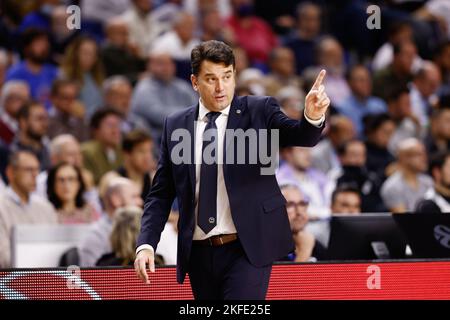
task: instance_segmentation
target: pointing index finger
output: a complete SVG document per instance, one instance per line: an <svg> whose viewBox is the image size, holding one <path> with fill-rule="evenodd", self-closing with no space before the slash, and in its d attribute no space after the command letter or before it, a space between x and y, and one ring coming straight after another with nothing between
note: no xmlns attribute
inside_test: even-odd
<svg viewBox="0 0 450 320"><path fill-rule="evenodd" d="M318 90L323 81L326 74L326 70L322 69L317 77L313 86L312 89Z"/></svg>

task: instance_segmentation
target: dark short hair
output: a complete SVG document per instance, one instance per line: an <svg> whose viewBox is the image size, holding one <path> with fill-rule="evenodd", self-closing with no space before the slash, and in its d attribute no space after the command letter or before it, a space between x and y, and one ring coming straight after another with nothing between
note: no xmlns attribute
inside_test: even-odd
<svg viewBox="0 0 450 320"><path fill-rule="evenodd" d="M337 145L336 151L339 156L344 156L347 151L348 146L353 143L365 143L361 140L356 138L351 138L353 139L348 140L343 143L341 143L338 147Z"/></svg>
<svg viewBox="0 0 450 320"><path fill-rule="evenodd" d="M354 193L361 197L361 194L356 183L342 183L337 186L333 192L331 198L331 203L334 204L338 195L342 193Z"/></svg>
<svg viewBox="0 0 450 320"><path fill-rule="evenodd" d="M389 121L393 121L389 114L387 113L381 113L377 114L370 114L363 117L364 128L364 132L366 136L378 130L384 123Z"/></svg>
<svg viewBox="0 0 450 320"><path fill-rule="evenodd" d="M81 173L80 169L75 166L65 162L62 162L51 168L48 173L47 184L47 193L48 199L53 205L56 209L60 209L62 206L62 201L57 195L55 190L56 178L57 172L63 167L69 166L75 169L77 176L78 181L80 186L75 199L75 204L77 208L82 208L85 204L84 195L85 189L85 185Z"/></svg>
<svg viewBox="0 0 450 320"><path fill-rule="evenodd" d="M27 28L21 35L21 44L22 50L24 50L30 46L36 39L43 37L49 39L49 35L47 31L41 28L31 27L32 28Z"/></svg>
<svg viewBox="0 0 450 320"><path fill-rule="evenodd" d="M25 154L31 155L39 161L38 156L37 158L36 154L29 150L23 149L19 149L12 152L8 155L8 166L15 167L17 167L19 163L19 161L20 155Z"/></svg>
<svg viewBox="0 0 450 320"><path fill-rule="evenodd" d="M107 117L111 115L115 115L121 119L123 118L123 115L118 111L114 109L109 107L105 107L98 110L92 115L90 122L90 128L94 130L99 128L103 120Z"/></svg>
<svg viewBox="0 0 450 320"><path fill-rule="evenodd" d="M391 88L387 89L387 96L386 100L388 103L396 101L398 101L399 97L403 94L409 94L410 90L406 84L396 84L398 85L393 85Z"/></svg>
<svg viewBox="0 0 450 320"><path fill-rule="evenodd" d="M196 46L191 52L191 65L192 73L197 77L200 71L201 63L206 60L215 63L222 63L226 66L232 65L235 69L235 59L234 54L231 47L223 42L215 40L208 40L210 41L203 42Z"/></svg>
<svg viewBox="0 0 450 320"><path fill-rule="evenodd" d="M70 79L62 78L58 78L53 81L50 92L51 96L55 96L59 94L60 89L65 86L77 86L78 83L75 81Z"/></svg>
<svg viewBox="0 0 450 320"><path fill-rule="evenodd" d="M126 153L131 153L136 146L140 144L145 142L149 142L153 141L152 137L144 131L142 130L137 129L129 132L123 137L122 146L122 150Z"/></svg>
<svg viewBox="0 0 450 320"><path fill-rule="evenodd" d="M439 151L431 156L430 158L429 165L429 170L430 174L432 173L433 169L437 168L440 170L442 169L448 157L449 159L450 155L450 151Z"/></svg>
<svg viewBox="0 0 450 320"><path fill-rule="evenodd" d="M40 107L45 108L45 107L42 103L32 100L34 101L29 101L24 104L19 110L17 114L17 119L28 119L32 108L36 107Z"/></svg>

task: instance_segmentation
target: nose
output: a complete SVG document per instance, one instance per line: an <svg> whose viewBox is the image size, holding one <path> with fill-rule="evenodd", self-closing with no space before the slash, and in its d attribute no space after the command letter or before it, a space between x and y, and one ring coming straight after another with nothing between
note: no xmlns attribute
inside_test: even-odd
<svg viewBox="0 0 450 320"><path fill-rule="evenodd" d="M223 89L223 83L221 79L218 79L216 83L216 92L221 92Z"/></svg>

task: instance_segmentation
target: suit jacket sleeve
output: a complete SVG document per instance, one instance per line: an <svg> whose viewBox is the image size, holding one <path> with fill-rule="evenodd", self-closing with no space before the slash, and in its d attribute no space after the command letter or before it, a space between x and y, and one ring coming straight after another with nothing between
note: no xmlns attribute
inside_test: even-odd
<svg viewBox="0 0 450 320"><path fill-rule="evenodd" d="M137 247L143 244L149 244L156 250L160 237L168 218L172 204L175 198L175 187L172 172L170 157L167 144L168 140L167 139L167 120L166 118L164 126L160 149L160 158L158 164L157 170L154 177L152 188L146 198L143 216L141 222L141 231L137 243Z"/></svg>
<svg viewBox="0 0 450 320"><path fill-rule="evenodd" d="M322 131L325 126L324 123L319 127L313 125L304 118L300 120L295 120L288 117L282 112L279 105L275 99L271 97L267 97L265 105L265 114L267 121L267 127L271 129L278 129L280 137L280 147L295 146L312 147L316 145L320 139Z"/></svg>

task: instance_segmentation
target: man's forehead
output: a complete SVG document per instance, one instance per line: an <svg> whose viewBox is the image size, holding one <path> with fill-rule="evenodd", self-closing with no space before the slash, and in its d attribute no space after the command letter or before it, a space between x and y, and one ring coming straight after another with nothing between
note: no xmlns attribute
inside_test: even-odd
<svg viewBox="0 0 450 320"><path fill-rule="evenodd" d="M231 64L227 66L222 62L217 63L210 61L206 60L202 62L200 70L200 74L206 75L207 74L221 74L229 72L233 72L234 69L232 64Z"/></svg>

